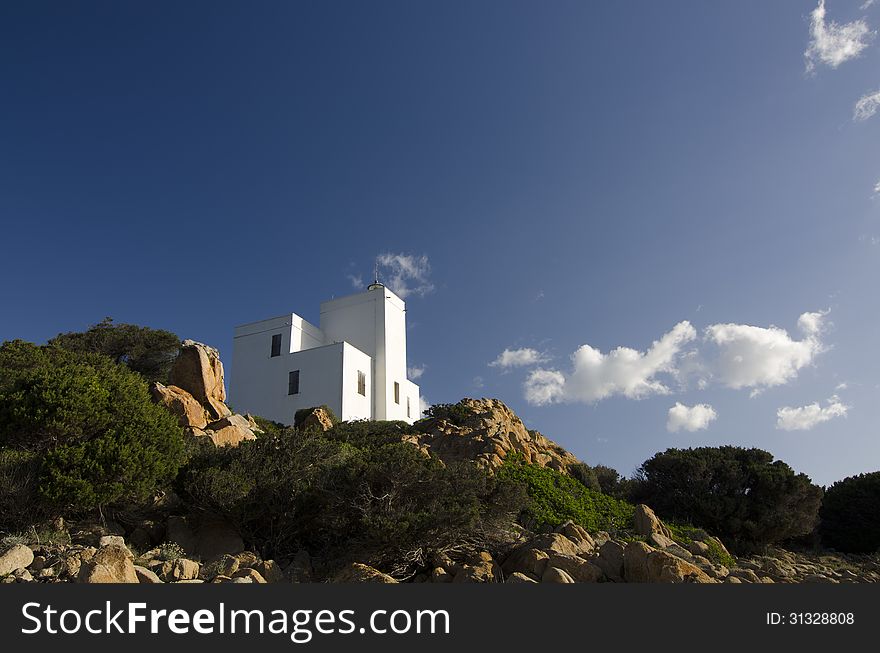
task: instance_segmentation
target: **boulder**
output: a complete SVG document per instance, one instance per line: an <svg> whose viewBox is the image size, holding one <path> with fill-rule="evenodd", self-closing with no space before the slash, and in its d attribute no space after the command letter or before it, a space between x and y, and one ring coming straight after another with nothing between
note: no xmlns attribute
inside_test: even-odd
<svg viewBox="0 0 880 653"><path fill-rule="evenodd" d="M687 543L685 548L687 548L689 552L695 556L702 556L706 557L709 552L709 547L705 542L695 540Z"/></svg>
<svg viewBox="0 0 880 653"><path fill-rule="evenodd" d="M761 581L755 572L749 569L734 569L729 572L728 578L733 577L749 583L760 583Z"/></svg>
<svg viewBox="0 0 880 653"><path fill-rule="evenodd" d="M245 429L235 425L230 425L217 430L207 429L204 434L211 439L215 446L219 447L228 446L236 447L242 442L256 439L255 435L249 428Z"/></svg>
<svg viewBox="0 0 880 653"><path fill-rule="evenodd" d="M134 567L131 554L127 548L112 544L98 550L89 561L82 563L78 576L79 582L96 584L103 583L138 583L139 580Z"/></svg>
<svg viewBox="0 0 880 653"><path fill-rule="evenodd" d="M599 567L576 556L554 553L549 556L547 566L563 570L572 578L574 582L583 583L594 583L599 581L603 576L603 572Z"/></svg>
<svg viewBox="0 0 880 653"><path fill-rule="evenodd" d="M567 572L556 567L548 566L541 578L541 582L547 583L564 584L570 584L575 582Z"/></svg>
<svg viewBox="0 0 880 653"><path fill-rule="evenodd" d="M208 424L208 417L205 409L199 401L188 392L174 385L168 386L155 382L150 389L154 402L162 405L178 418L178 422L181 427L202 429Z"/></svg>
<svg viewBox="0 0 880 653"><path fill-rule="evenodd" d="M669 530L655 514L651 508L644 504L639 504L635 507L634 514L634 526L636 534L646 537L649 537L655 533L662 535L671 540L673 535Z"/></svg>
<svg viewBox="0 0 880 653"><path fill-rule="evenodd" d="M241 568L232 575L232 580L240 578L249 578L251 583L266 584L266 579L257 570L250 568Z"/></svg>
<svg viewBox="0 0 880 653"><path fill-rule="evenodd" d="M522 548L510 554L502 566L502 570L508 575L519 572L538 578L541 578L546 568L549 558L549 554L539 549L529 548Z"/></svg>
<svg viewBox="0 0 880 653"><path fill-rule="evenodd" d="M313 407L306 414L301 414L295 423L295 427L303 431L312 431L325 432L331 429L334 425L332 418L325 407Z"/></svg>
<svg viewBox="0 0 880 653"><path fill-rule="evenodd" d="M624 546L614 540L608 540L599 549L599 557L593 561L603 572L607 579L616 582L622 582L624 575Z"/></svg>
<svg viewBox="0 0 880 653"><path fill-rule="evenodd" d="M470 563L465 563L459 566L453 578L453 583L469 583L500 582L502 575L501 569L488 552L480 552L478 559Z"/></svg>
<svg viewBox="0 0 880 653"><path fill-rule="evenodd" d="M431 572L429 577L429 581L435 583L449 583L453 581L453 576L446 571L443 567L435 567Z"/></svg>
<svg viewBox="0 0 880 653"><path fill-rule="evenodd" d="M624 570L624 577L627 582L635 582L639 583L650 582L650 578L647 566L647 559L649 554L655 551L653 548L641 541L635 541L628 543L623 552Z"/></svg>
<svg viewBox="0 0 880 653"><path fill-rule="evenodd" d="M372 567L359 563L352 563L342 569L333 577L331 582L338 583L361 583L366 582L392 584L399 583L393 578Z"/></svg>
<svg viewBox="0 0 880 653"><path fill-rule="evenodd" d="M168 517L166 529L166 541L176 544L188 554L195 554L197 540L187 518L173 515Z"/></svg>
<svg viewBox="0 0 880 653"><path fill-rule="evenodd" d="M648 553L646 561L646 566L648 578L648 582L673 583L682 583L686 582L697 583L712 583L717 582L697 567L665 551L658 550Z"/></svg>
<svg viewBox="0 0 880 653"><path fill-rule="evenodd" d="M519 572L515 572L506 578L505 583L529 583L534 584L538 582L531 577Z"/></svg>
<svg viewBox="0 0 880 653"><path fill-rule="evenodd" d="M139 583L144 584L162 584L163 582L156 573L151 570L141 566L135 565L134 568Z"/></svg>
<svg viewBox="0 0 880 653"><path fill-rule="evenodd" d="M185 558L179 558L170 562L170 569L166 573L166 581L172 581L194 580L198 578L200 567L199 563Z"/></svg>
<svg viewBox="0 0 880 653"><path fill-rule="evenodd" d="M460 416L454 421L439 417L427 419L420 423L418 432L401 438L428 454L434 454L444 462L475 461L480 466L493 471L501 466L506 455L512 452L520 454L527 463L549 467L565 473L570 466L579 462L573 455L538 432L528 430L520 419L502 402L496 399L475 399L465 398L458 404L463 409Z"/></svg>
<svg viewBox="0 0 880 653"><path fill-rule="evenodd" d="M34 560L34 553L29 547L22 544L17 544L5 550L0 556L0 577L8 575L18 570L27 568Z"/></svg>
<svg viewBox="0 0 880 653"><path fill-rule="evenodd" d="M568 520L555 529L555 532L562 534L577 545L580 553L588 553L594 549L595 543L593 539L585 529L571 520Z"/></svg>
<svg viewBox="0 0 880 653"><path fill-rule="evenodd" d="M226 394L225 389L223 367L217 350L204 344L186 339L182 344L180 351L172 366L169 377L171 383L192 395L205 409L209 418L215 420L230 415L231 411L225 405Z"/></svg>
<svg viewBox="0 0 880 653"><path fill-rule="evenodd" d="M257 564L253 569L259 573L264 578L267 583L277 583L284 582L285 576L277 562L273 560L266 560Z"/></svg>
<svg viewBox="0 0 880 653"><path fill-rule="evenodd" d="M219 576L231 577L240 568L240 564L237 558L231 555L221 555L220 557L200 567L199 577L205 580L211 580Z"/></svg>

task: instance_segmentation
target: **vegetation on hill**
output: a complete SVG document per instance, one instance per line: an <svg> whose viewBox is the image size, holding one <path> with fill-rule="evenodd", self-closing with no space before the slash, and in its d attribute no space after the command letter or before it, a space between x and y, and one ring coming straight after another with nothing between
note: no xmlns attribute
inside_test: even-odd
<svg viewBox="0 0 880 653"><path fill-rule="evenodd" d="M866 553L880 550L880 471L849 477L837 482L826 490L820 513L820 532L822 540L826 545L841 551Z"/></svg>
<svg viewBox="0 0 880 653"><path fill-rule="evenodd" d="M774 461L772 454L762 450L729 446L686 449L669 449L650 458L639 469L630 495L631 501L646 503L667 520L693 524L719 536L739 554L762 550L770 544L811 532L815 525L823 491L804 474L797 474L783 461Z"/></svg>
<svg viewBox="0 0 880 653"><path fill-rule="evenodd" d="M177 355L181 342L178 336L168 331L122 323L116 324L108 317L83 332L72 332L60 334L47 343L73 352L100 354L110 357L117 363L123 364L144 377L148 382L157 381L167 385L171 364Z"/></svg>
<svg viewBox="0 0 880 653"><path fill-rule="evenodd" d="M534 530L555 527L570 519L589 531L605 530L613 532L630 527L633 516L633 506L627 502L619 500L587 487L577 480L550 468L528 464L518 455L508 455L497 474L498 478L515 482L524 487L529 499L518 518L523 525Z"/></svg>
<svg viewBox="0 0 880 653"><path fill-rule="evenodd" d="M74 352L55 346L38 346L18 340L0 345L0 476L0 519L4 521L55 511L74 514L127 501L143 501L174 478L184 457L183 433L172 414L151 401L144 378L103 355ZM30 515L18 514L24 505Z"/></svg>
<svg viewBox="0 0 880 653"><path fill-rule="evenodd" d="M399 439L396 423L357 422L340 424L326 434L289 429L280 434L241 444L236 448L206 448L193 457L178 479L177 490L192 510L219 514L231 522L264 556L291 557L299 548L340 563L351 559L402 572L405 566L423 564L427 555L475 540L484 541L505 530L525 500L516 485L488 475L473 464L444 465Z"/></svg>

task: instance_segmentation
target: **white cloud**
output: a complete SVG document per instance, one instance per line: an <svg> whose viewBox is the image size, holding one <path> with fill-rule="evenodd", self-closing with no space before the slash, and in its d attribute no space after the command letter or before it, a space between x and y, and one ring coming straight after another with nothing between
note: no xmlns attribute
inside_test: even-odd
<svg viewBox="0 0 880 653"><path fill-rule="evenodd" d="M531 348L521 348L519 349L506 349L493 361L488 364L491 367L499 367L505 369L513 367L520 367L544 363L548 360L547 356Z"/></svg>
<svg viewBox="0 0 880 653"><path fill-rule="evenodd" d="M431 270L427 255L418 256L400 253L396 254L386 253L377 256L377 260L380 281L403 299L411 295L423 296L433 291L435 287L429 278Z"/></svg>
<svg viewBox="0 0 880 653"><path fill-rule="evenodd" d="M432 404L428 401L426 397L420 395L419 400L419 417L423 416L427 410Z"/></svg>
<svg viewBox="0 0 880 653"><path fill-rule="evenodd" d="M872 117L880 107L880 90L864 95L855 103L853 117L853 121L863 121ZM875 186L875 193L877 190L877 186Z"/></svg>
<svg viewBox="0 0 880 653"><path fill-rule="evenodd" d="M682 321L659 339L644 353L628 347L619 347L605 354L586 343L571 355L572 369L568 374L555 370L538 369L531 372L526 380L524 388L527 401L532 404L539 405L570 401L590 403L615 395L620 395L636 399L655 394L667 394L670 390L656 377L664 373L675 374L677 359L684 345L696 338L696 331L688 321Z"/></svg>
<svg viewBox="0 0 880 653"><path fill-rule="evenodd" d="M800 369L810 364L823 349L820 337L827 311L803 313L797 323L805 338L796 341L783 329L773 326L767 328L741 324L715 324L706 328L706 339L717 347L717 357L712 360L713 379L732 389L753 388L757 391L786 383L796 377Z"/></svg>
<svg viewBox="0 0 880 653"><path fill-rule="evenodd" d="M682 429L691 432L706 429L710 422L714 421L717 417L717 413L711 405L707 404L699 404L689 407L677 401L674 406L669 409L667 423L666 427L669 432L677 432Z"/></svg>
<svg viewBox="0 0 880 653"><path fill-rule="evenodd" d="M407 378L412 381L418 380L421 376L422 377L427 368L426 365L416 365L407 367Z"/></svg>
<svg viewBox="0 0 880 653"><path fill-rule="evenodd" d="M860 7L861 10L866 10L872 6L874 4L875 4L876 0L865 0L861 6Z"/></svg>
<svg viewBox="0 0 880 653"><path fill-rule="evenodd" d="M346 277L351 283L353 288L361 291L364 287L363 278L361 275L347 274Z"/></svg>
<svg viewBox="0 0 880 653"><path fill-rule="evenodd" d="M868 45L874 34L863 19L841 24L834 21L826 21L825 0L819 0L818 4L811 14L810 25L810 43L804 54L806 61L806 69L809 73L814 69L817 61L835 69L843 63L858 56Z"/></svg>
<svg viewBox="0 0 880 653"><path fill-rule="evenodd" d="M840 391L848 389L848 383L846 382L841 382L835 387L835 391Z"/></svg>
<svg viewBox="0 0 880 653"><path fill-rule="evenodd" d="M873 196L877 196L880 192L880 180L878 180L875 184L873 188Z"/></svg>
<svg viewBox="0 0 880 653"><path fill-rule="evenodd" d="M483 377L479 376L475 376L474 378L473 376L472 384L474 388L478 389L482 389L485 385Z"/></svg>
<svg viewBox="0 0 880 653"><path fill-rule="evenodd" d="M817 402L801 407L782 407L777 412L777 421L776 428L789 431L794 430L809 430L819 424L837 417L845 417L850 407L842 403L836 394L827 400L827 406L823 407Z"/></svg>

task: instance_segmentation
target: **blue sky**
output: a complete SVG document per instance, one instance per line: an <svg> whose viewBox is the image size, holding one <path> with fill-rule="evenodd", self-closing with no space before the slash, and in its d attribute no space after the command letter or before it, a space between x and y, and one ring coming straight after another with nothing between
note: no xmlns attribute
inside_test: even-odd
<svg viewBox="0 0 880 653"><path fill-rule="evenodd" d="M4 3L0 9L0 215L2 230L0 338L42 342L59 332L83 329L105 317L163 328L219 347L229 366L233 325L295 311L316 322L320 300L353 292L352 278L367 279L382 253L384 279L407 287L410 365L425 369L418 381L428 402L455 401L464 396L498 396L535 427L588 462L610 464L626 474L663 448L732 443L765 448L822 484L880 467L880 294L880 196L880 115L880 5L862 0L697 2L446 2L296 2Z"/></svg>

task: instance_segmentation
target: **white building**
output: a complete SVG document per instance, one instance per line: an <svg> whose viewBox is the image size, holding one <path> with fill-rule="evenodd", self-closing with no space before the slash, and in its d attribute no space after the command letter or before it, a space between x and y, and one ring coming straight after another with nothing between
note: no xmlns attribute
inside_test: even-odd
<svg viewBox="0 0 880 653"><path fill-rule="evenodd" d="M411 423L420 418L419 387L407 379L405 302L377 281L364 292L321 303L319 328L294 313L235 327L232 376L230 380L230 402L238 412L247 412L286 424L292 424L296 410L326 404L343 421L359 419L402 420Z"/></svg>

